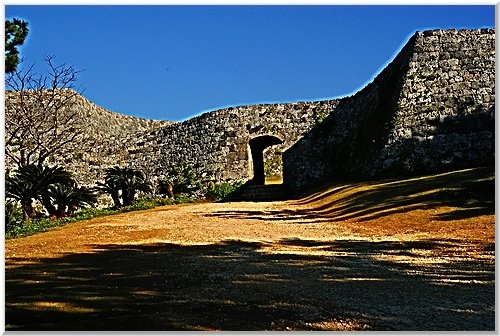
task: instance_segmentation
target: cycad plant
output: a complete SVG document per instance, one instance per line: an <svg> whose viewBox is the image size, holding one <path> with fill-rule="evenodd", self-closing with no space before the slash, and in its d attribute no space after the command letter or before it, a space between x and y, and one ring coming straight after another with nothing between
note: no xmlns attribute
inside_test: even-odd
<svg viewBox="0 0 500 336"><path fill-rule="evenodd" d="M33 207L33 200L40 200L47 211L50 217L59 217L67 215L73 212L76 208L91 204L96 200L95 192L91 189L77 186L70 173L66 171L63 167L57 166L52 167L33 164L21 167L13 176L7 177L5 186L6 198L15 200L20 202L23 212L23 220L27 220L35 217L36 213Z"/></svg>
<svg viewBox="0 0 500 336"><path fill-rule="evenodd" d="M37 198L39 194L39 190L38 190L36 185L28 181L24 181L18 178L18 176L7 176L5 183L5 195L7 199L11 199L15 200L19 202L21 206L23 215L23 220L27 220L31 218L35 217L36 213L33 206L33 200Z"/></svg>
<svg viewBox="0 0 500 336"><path fill-rule="evenodd" d="M51 167L43 165L38 165L32 164L20 168L18 172L17 177L22 181L33 184L38 194L38 199L40 200L50 216L57 216L57 211L51 200L49 193L50 188L56 185L73 183L72 175L61 166L55 166Z"/></svg>
<svg viewBox="0 0 500 336"><path fill-rule="evenodd" d="M127 206L132 204L135 199L137 191L147 192L151 192L151 184L146 181L142 172L128 167L122 167L116 166L111 168L106 169L105 174L106 172L104 183L97 183L99 189L109 194L113 200L115 208L119 208L122 206Z"/></svg>
<svg viewBox="0 0 500 336"><path fill-rule="evenodd" d="M114 208L117 209L121 207L122 205L120 199L120 185L118 180L106 178L104 182L97 182L97 188L102 192L110 195L112 199L114 204Z"/></svg>
<svg viewBox="0 0 500 336"><path fill-rule="evenodd" d="M85 187L80 187L73 181L65 184L59 184L51 186L49 190L49 195L52 200L53 201L57 217L61 217L71 215L79 208L93 205L97 199L96 189Z"/></svg>
<svg viewBox="0 0 500 336"><path fill-rule="evenodd" d="M22 210L17 203L17 202L10 200L5 200L5 231L6 233L12 230L18 225L22 222L22 215L23 211Z"/></svg>
<svg viewBox="0 0 500 336"><path fill-rule="evenodd" d="M178 165L174 166L170 168L167 174L168 179L160 182L160 187L163 183L166 186L171 185L173 190L173 194L186 193L190 193L197 190L202 189L204 182L203 176L194 169L192 165L182 162Z"/></svg>

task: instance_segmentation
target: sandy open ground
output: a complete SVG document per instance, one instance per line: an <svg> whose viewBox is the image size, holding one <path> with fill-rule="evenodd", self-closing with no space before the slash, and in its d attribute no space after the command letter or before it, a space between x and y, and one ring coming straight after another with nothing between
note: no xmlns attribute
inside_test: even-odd
<svg viewBox="0 0 500 336"><path fill-rule="evenodd" d="M494 330L495 315L494 256L495 244L494 214L485 212L470 213L471 209L423 201L427 191L415 190L404 196L412 202L370 203L360 197L370 192L371 188L347 185L297 200L282 202L261 202L204 203L158 207L154 209L110 216L71 224L29 237L7 240L5 245L6 269L6 330L354 330Z"/></svg>

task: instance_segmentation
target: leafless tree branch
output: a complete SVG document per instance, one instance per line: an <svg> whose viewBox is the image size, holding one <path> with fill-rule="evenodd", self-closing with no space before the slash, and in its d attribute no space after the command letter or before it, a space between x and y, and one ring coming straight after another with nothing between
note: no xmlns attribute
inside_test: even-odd
<svg viewBox="0 0 500 336"><path fill-rule="evenodd" d="M6 75L5 80L6 93L5 102L5 131L6 158L18 166L27 165L33 163L42 163L48 158L56 154L60 154L66 150L71 150L71 146L75 141L80 140L82 132L82 121L79 113L75 107L75 99L79 93L75 88L77 76L81 71L75 70L74 67L63 64L56 65L53 56L48 56L44 59L48 66L48 71L46 75L40 75L35 72L34 65L28 66L24 70L20 67L14 72Z"/></svg>

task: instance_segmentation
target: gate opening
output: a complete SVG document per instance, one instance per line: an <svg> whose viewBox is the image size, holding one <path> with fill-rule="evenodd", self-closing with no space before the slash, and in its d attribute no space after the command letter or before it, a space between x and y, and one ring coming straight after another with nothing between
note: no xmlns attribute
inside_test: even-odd
<svg viewBox="0 0 500 336"><path fill-rule="evenodd" d="M263 136L259 136L250 140L249 143L251 155L251 159L253 171L253 177L251 181L252 184L260 185L264 185L266 182L266 178L264 160L264 152L268 147L281 144L284 142L277 137L269 135L265 135Z"/></svg>

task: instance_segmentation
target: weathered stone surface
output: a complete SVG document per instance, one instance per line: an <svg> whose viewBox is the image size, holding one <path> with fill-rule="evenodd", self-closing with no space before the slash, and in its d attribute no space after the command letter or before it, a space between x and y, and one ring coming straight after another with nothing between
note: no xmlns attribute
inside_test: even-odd
<svg viewBox="0 0 500 336"><path fill-rule="evenodd" d="M81 183L90 184L102 179L105 168L115 165L129 165L142 169L152 182L163 176L170 166L185 162L206 173L207 178L217 181L250 179L253 175L249 141L257 136L272 135L282 140L283 144L268 148L263 155L271 164L268 168L278 175L281 170L280 159L283 152L283 172L285 184L294 190L327 180L392 176L494 163L495 39L494 29L481 30L440 30L417 32L396 57L367 87L352 96L337 100L275 104L263 104L228 108L206 113L183 122L153 121L121 115L101 108L80 96L71 107L81 114L87 141L50 158L49 163L62 164L75 173ZM8 93L5 99L13 99L14 93Z"/></svg>
<svg viewBox="0 0 500 336"><path fill-rule="evenodd" d="M294 189L328 180L352 178L391 177L489 164L494 163L494 108L495 104L494 29L479 30L440 30L417 32L387 68L369 85L352 97L344 98L324 122L301 139L284 154L284 178L287 185Z"/></svg>
<svg viewBox="0 0 500 336"><path fill-rule="evenodd" d="M178 124L171 125L139 136L133 146L135 153L129 153L131 163L135 166L147 171L152 178L164 176L169 167L180 162L184 162L205 173L207 178L215 181L238 180L248 179L253 176L249 143L251 139L259 136L272 135L282 140L283 144L271 147L265 152L265 156L269 162L282 162L271 158L280 158L282 153L311 129L317 120L327 115L335 108L337 100L315 102L305 102L286 104L266 104L228 108L206 113ZM281 174L281 165L273 168L277 174Z"/></svg>
<svg viewBox="0 0 500 336"><path fill-rule="evenodd" d="M93 184L103 178L105 168L117 165L128 165L141 169L153 182L162 177L171 166L181 163L191 164L198 170L206 173L206 178L216 181L249 179L253 176L251 154L249 148L250 139L264 135L272 135L281 139L283 144L267 149L264 154L268 161L276 164L272 168L276 174L281 174L281 153L289 147L310 130L315 122L332 111L337 104L336 100L282 104L263 104L228 108L206 113L183 122L156 121L131 117L109 111L98 106L83 97L78 95L70 108L78 111L85 135L81 143L74 144L60 153L49 158L48 164L61 164L74 173L82 184ZM8 92L5 99L15 99L15 93ZM12 168L12 163L7 160L6 164L7 168Z"/></svg>

